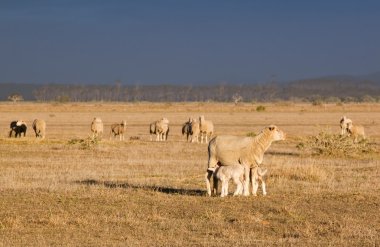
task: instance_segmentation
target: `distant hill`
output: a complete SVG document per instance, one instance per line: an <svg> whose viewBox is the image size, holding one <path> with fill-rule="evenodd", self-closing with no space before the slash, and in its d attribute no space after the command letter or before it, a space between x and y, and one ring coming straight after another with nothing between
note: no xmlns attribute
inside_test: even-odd
<svg viewBox="0 0 380 247"><path fill-rule="evenodd" d="M226 101L230 101L237 95L241 96L244 101L263 101L286 100L327 100L359 101L368 100L373 101L375 100L380 101L380 72L362 76L339 75L299 80L283 83L243 84L237 84L191 85L122 85L120 82L113 85L99 85L45 84L28 84L0 83L0 100L7 100L8 96L14 93L22 94L24 100L55 101L152 101L160 102L169 101Z"/></svg>

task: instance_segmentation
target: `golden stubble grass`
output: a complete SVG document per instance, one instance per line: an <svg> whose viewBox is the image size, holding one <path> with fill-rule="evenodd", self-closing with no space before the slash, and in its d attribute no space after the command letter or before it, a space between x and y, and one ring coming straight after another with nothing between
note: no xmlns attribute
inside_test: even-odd
<svg viewBox="0 0 380 247"><path fill-rule="evenodd" d="M344 114L364 125L372 143L379 144L379 105L346 105L344 109L334 105L318 108L308 105L271 104L266 106L267 112L253 112L256 106L252 104L243 104L236 107L231 104L203 103L154 104L150 103L122 104L110 103L62 104L23 103L19 105L0 104L0 232L0 246L193 246L253 246L304 245L319 246L323 245L342 246L354 245L369 246L379 245L380 220L378 216L380 200L380 163L377 154L359 158L314 156L306 155L296 148L299 141L306 136L319 133L321 126L337 132L339 118ZM274 122L288 133L289 138L285 141L273 144L265 157L263 166L269 169L267 183L269 196L247 197L209 198L205 196L204 174L207 162L207 145L187 143L181 133L181 124L191 116L197 117L202 114L214 122L217 134L245 135L252 132L256 133L264 126ZM89 135L89 124L94 116L100 116L105 123L106 134L98 144L87 148L69 141L75 138L86 139ZM168 117L171 122L169 141L164 143L149 142L148 124L163 116ZM7 138L9 122L16 119L23 119L29 123L27 137L19 139ZM128 126L127 141L108 140L109 124L126 119ZM30 126L33 118L44 118L47 122L47 136L45 140L35 140ZM139 140L128 140L137 136Z"/></svg>

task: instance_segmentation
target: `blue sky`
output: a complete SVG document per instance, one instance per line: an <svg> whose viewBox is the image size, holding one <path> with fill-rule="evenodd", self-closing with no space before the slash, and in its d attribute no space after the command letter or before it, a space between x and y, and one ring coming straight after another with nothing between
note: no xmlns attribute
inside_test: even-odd
<svg viewBox="0 0 380 247"><path fill-rule="evenodd" d="M339 74L359 75L380 71L380 1L323 0L319 1L298 0L278 1L253 1L161 0L99 1L95 0L59 1L14 1L2 0L0 6L0 82L61 83L114 83L117 79L124 83L156 84L160 83L185 84L214 83L248 83L265 82L273 80L280 81Z"/></svg>

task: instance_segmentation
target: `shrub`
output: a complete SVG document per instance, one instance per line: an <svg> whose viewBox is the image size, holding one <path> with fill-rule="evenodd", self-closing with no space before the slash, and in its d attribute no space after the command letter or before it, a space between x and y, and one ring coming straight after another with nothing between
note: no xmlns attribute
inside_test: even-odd
<svg viewBox="0 0 380 247"><path fill-rule="evenodd" d="M262 112L266 110L266 107L262 105L260 105L256 107L256 111L258 112Z"/></svg>
<svg viewBox="0 0 380 247"><path fill-rule="evenodd" d="M298 144L296 147L301 150L310 152L315 155L327 156L342 157L359 157L366 154L371 154L376 153L376 148L366 140L364 140L358 143L353 142L352 138L346 136L342 136L338 134L332 134L325 131L321 131L318 135L314 136L307 137L305 141Z"/></svg>

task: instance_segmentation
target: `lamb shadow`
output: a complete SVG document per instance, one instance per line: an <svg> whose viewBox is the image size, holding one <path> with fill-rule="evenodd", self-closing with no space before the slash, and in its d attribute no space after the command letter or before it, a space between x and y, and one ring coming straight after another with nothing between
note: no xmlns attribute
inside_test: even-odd
<svg viewBox="0 0 380 247"><path fill-rule="evenodd" d="M289 152L273 151L267 151L266 154L274 155L289 156L300 156L300 154L298 153L293 152Z"/></svg>
<svg viewBox="0 0 380 247"><path fill-rule="evenodd" d="M196 196L205 196L206 192L206 191L201 190L187 189L182 189L167 187L158 186L136 185L128 183L122 183L110 181L100 181L92 179L85 179L87 180L83 180L75 181L75 183L84 185L103 186L109 188L126 188L137 189L146 190L163 193L175 195L175 194L179 195Z"/></svg>

